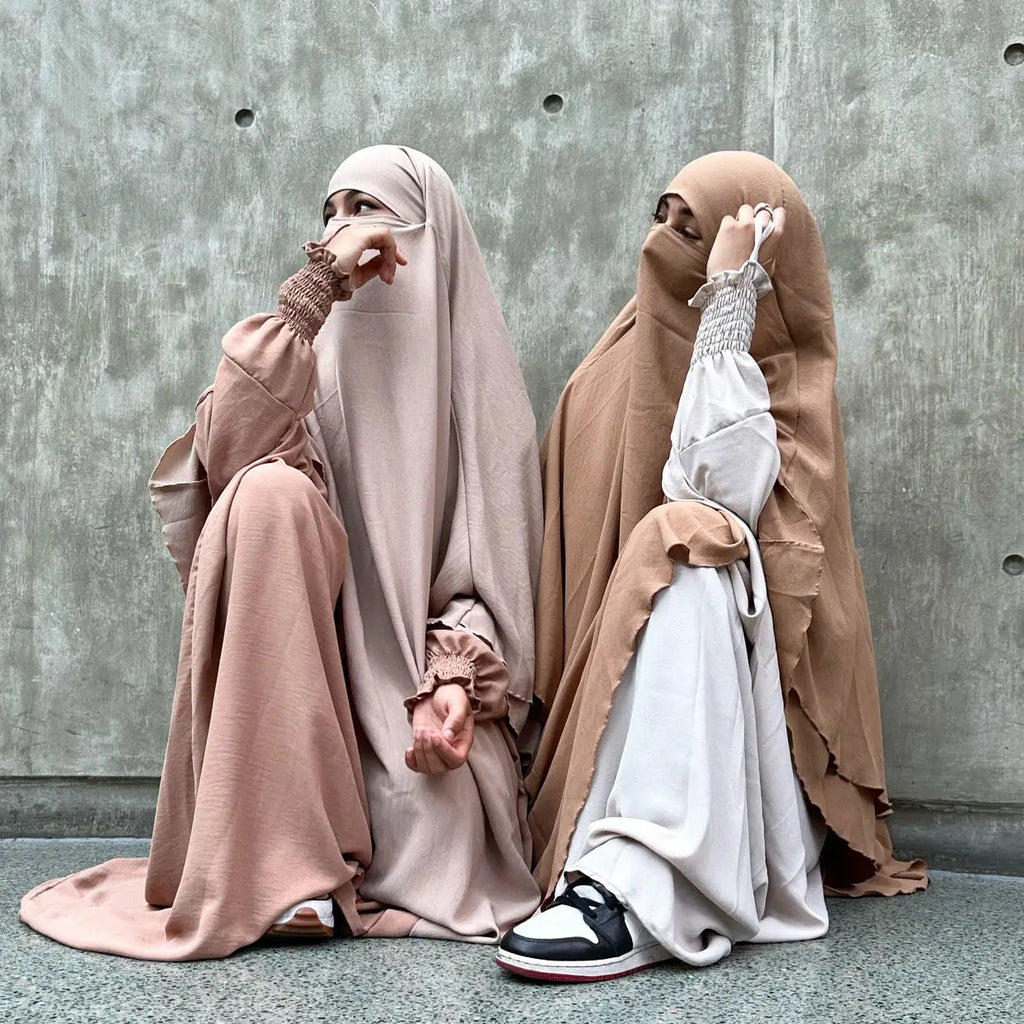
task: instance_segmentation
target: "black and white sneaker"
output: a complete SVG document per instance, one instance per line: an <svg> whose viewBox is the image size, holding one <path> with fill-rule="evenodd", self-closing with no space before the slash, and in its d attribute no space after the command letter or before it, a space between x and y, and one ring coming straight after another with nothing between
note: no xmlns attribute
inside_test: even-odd
<svg viewBox="0 0 1024 1024"><path fill-rule="evenodd" d="M496 961L504 970L533 979L561 982L574 982L607 980L630 974L673 957L646 930L635 916L599 883L585 876L578 876L545 910L507 932L500 943Z"/></svg>

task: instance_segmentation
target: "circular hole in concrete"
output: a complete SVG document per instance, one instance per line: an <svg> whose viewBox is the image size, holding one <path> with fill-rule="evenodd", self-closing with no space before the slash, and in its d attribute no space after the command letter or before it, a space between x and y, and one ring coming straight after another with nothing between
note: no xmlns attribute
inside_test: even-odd
<svg viewBox="0 0 1024 1024"><path fill-rule="evenodd" d="M236 125L242 128L248 128L254 123L255 117L253 110L246 108L242 108L237 111L234 117Z"/></svg>
<svg viewBox="0 0 1024 1024"><path fill-rule="evenodd" d="M1015 42L1006 47L1004 54L1004 59L1007 64L1013 66L1024 64L1024 43L1020 42Z"/></svg>
<svg viewBox="0 0 1024 1024"><path fill-rule="evenodd" d="M545 97L542 104L545 111L550 114L557 114L561 112L564 106L564 100L561 95L554 93Z"/></svg>
<svg viewBox="0 0 1024 1024"><path fill-rule="evenodd" d="M1002 567L1005 574L1012 576L1019 576L1024 574L1024 557L1019 554L1010 554L1003 560Z"/></svg>

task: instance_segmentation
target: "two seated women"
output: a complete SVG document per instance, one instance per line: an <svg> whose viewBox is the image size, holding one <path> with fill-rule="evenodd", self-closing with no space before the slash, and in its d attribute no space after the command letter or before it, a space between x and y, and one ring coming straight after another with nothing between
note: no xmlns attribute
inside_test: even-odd
<svg viewBox="0 0 1024 1024"><path fill-rule="evenodd" d="M896 893L925 887L924 865L894 862L883 818L888 811L869 623L850 524L842 435L834 388L836 347L825 259L815 222L791 180L769 160L746 153L718 153L689 164L666 190L641 255L636 294L566 385L538 461L535 424L514 350L465 211L445 171L414 149L379 145L352 155L327 187L324 242L307 244L308 264L282 286L278 310L246 319L226 334L214 384L198 400L195 426L166 452L152 479L153 499L187 593L177 683L150 858L110 862L37 887L22 900L22 920L69 946L156 960L222 957L265 936L418 936L498 943L500 966L530 977L577 980L613 977L674 957L696 965L721 959L735 942L812 938L827 930L824 891ZM544 728L524 784L521 751L540 707Z"/></svg>

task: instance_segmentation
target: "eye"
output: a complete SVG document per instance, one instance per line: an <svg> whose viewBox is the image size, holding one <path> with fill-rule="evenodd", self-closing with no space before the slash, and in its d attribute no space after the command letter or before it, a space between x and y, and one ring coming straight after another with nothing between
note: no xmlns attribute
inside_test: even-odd
<svg viewBox="0 0 1024 1024"><path fill-rule="evenodd" d="M660 209L653 213L653 219L654 223L661 224L666 224L666 215L664 209Z"/></svg>
<svg viewBox="0 0 1024 1024"><path fill-rule="evenodd" d="M697 241L701 241L701 236L696 231L689 227L684 227L680 229L680 233L689 240Z"/></svg>
<svg viewBox="0 0 1024 1024"><path fill-rule="evenodd" d="M356 201L354 205L354 214L357 216L367 213L379 212L383 209L380 205L369 199L362 198Z"/></svg>

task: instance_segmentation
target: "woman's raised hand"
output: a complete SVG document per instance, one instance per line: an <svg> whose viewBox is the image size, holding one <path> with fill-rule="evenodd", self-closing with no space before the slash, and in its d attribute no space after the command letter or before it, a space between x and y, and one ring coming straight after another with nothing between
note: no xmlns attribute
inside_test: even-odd
<svg viewBox="0 0 1024 1024"><path fill-rule="evenodd" d="M736 217L727 216L723 219L708 258L707 275L709 279L715 274L724 270L738 269L751 257L755 242L754 224L755 220L754 208L746 203L740 208ZM757 218L763 230L771 223L775 225L771 235L764 242L757 257L763 265L766 256L770 256L783 232L786 212L780 208L775 210L767 209L758 210Z"/></svg>
<svg viewBox="0 0 1024 1024"><path fill-rule="evenodd" d="M393 284L397 266L407 266L407 261L399 249L390 229L385 225L352 223L346 225L324 241L324 246L336 256L338 270L348 275L351 288L356 290L377 276L388 285ZM359 262L363 254L375 250L378 255L364 263Z"/></svg>

